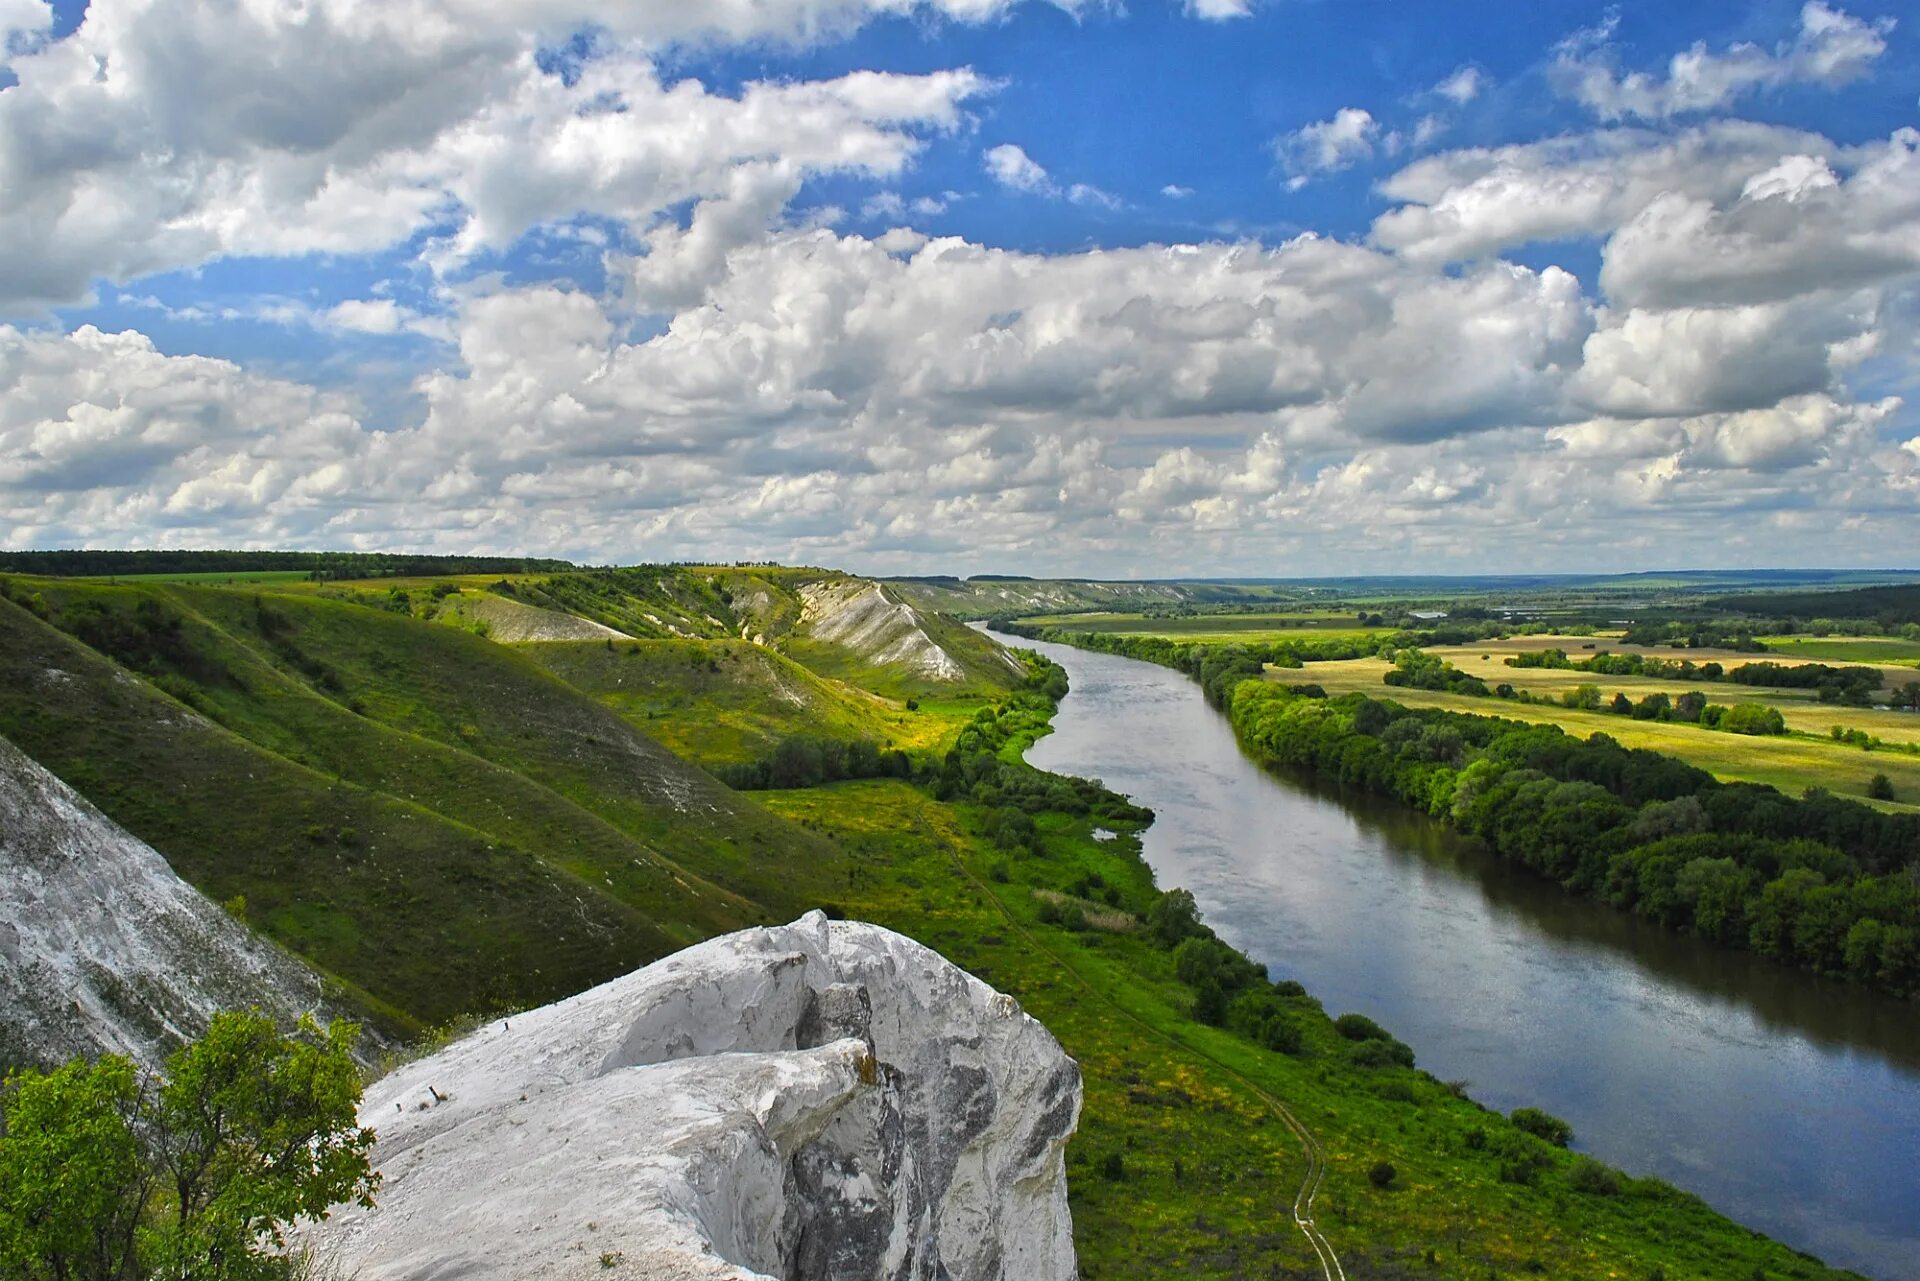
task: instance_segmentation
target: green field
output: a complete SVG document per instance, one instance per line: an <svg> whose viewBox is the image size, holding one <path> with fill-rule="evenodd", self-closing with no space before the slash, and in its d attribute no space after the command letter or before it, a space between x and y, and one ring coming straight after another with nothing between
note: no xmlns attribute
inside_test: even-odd
<svg viewBox="0 0 1920 1281"><path fill-rule="evenodd" d="M769 649L743 641L646 640L638 641L546 643L526 646L526 656L578 690L586 692L681 755L700 764L742 762L766 756L784 738L802 732L842 740L863 740L904 750L930 750L948 745L982 703L978 699L956 702L920 701L917 708L820 675Z"/></svg>
<svg viewBox="0 0 1920 1281"><path fill-rule="evenodd" d="M1860 663L1920 667L1920 641L1889 637L1829 637L1767 637L1763 643L1783 657L1805 659L1811 661Z"/></svg>
<svg viewBox="0 0 1920 1281"><path fill-rule="evenodd" d="M1920 741L1920 715L1820 705L1807 692L1772 690L1716 682L1698 686L1715 703L1758 702L1780 707L1790 727L1804 728L1805 735L1751 736L1719 732L1684 723L1634 720L1620 715L1385 685L1383 678L1393 665L1380 658L1311 663L1304 669L1276 670L1272 675L1283 682L1312 681L1334 695L1356 691L1413 706L1431 706L1471 714L1558 725L1581 737L1603 732L1629 747L1649 748L1679 757L1725 780L1763 783L1797 795L1814 786L1888 810L1920 807L1920 756L1886 751L1870 752L1831 741L1826 732L1832 724L1857 725L1892 741ZM1503 681L1544 695L1585 682L1599 686L1605 698L1619 690L1634 698L1656 691L1672 695L1694 687L1678 682L1547 669L1513 669L1500 664L1497 641L1473 646L1429 649L1491 685ZM1898 802L1873 801L1865 796L1868 781L1884 772L1895 785Z"/></svg>

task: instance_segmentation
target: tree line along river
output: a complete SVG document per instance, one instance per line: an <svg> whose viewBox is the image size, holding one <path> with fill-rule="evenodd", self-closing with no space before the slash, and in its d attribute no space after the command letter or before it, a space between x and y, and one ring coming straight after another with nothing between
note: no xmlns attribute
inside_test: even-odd
<svg viewBox="0 0 1920 1281"><path fill-rule="evenodd" d="M1415 1048L1422 1066L1442 1079L1468 1079L1473 1096L1490 1107L1540 1106L1572 1123L1578 1147L1636 1174L1654 1174L1698 1194L1730 1217L1840 1266L1889 1281L1920 1276L1920 1011L1906 1003L1728 951L1567 894L1522 868L1500 861L1404 806L1265 771L1241 752L1228 723L1182 674L1141 661L1023 640L1067 669L1072 686L1049 735L1026 753L1039 768L1099 779L1157 812L1143 849L1162 887L1187 887L1219 934L1280 976L1298 979L1334 1013L1364 1012Z"/></svg>

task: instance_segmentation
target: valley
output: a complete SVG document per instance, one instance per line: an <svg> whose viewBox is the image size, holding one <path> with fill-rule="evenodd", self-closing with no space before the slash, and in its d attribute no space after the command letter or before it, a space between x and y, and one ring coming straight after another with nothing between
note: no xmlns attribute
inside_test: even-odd
<svg viewBox="0 0 1920 1281"><path fill-rule="evenodd" d="M1022 756L1078 774L1098 767L1049 755L1060 696L1081 683L879 583L816 571L673 569L309 581L6 578L0 734L56 773L218 903L314 968L330 1000L394 1039L441 1038L477 1019L562 997L703 937L817 908L902 930L1013 995L1057 1035L1085 1072L1087 1107L1066 1159L1084 1277L1322 1275L1327 1249L1350 1276L1465 1276L1542 1270L1556 1276L1839 1275L1730 1223L1687 1192L1689 1169L1664 1167L1617 1134L1613 1117L1555 1097L1550 1080L1447 1085L1458 1049L1380 989L1353 988L1305 945L1251 932L1202 874L1154 853L1163 826L1106 788L1032 770ZM1580 1153L1536 1138L1487 1106L1556 1105L1575 1115ZM1393 1040L1347 1039L1330 1018L1357 1005L1415 1043L1405 1067ZM715 775L810 759L788 784L735 792ZM1297 1230L1290 1205L1311 1185L1314 1236ZM1125 721L1098 736L1176 746ZM1268 967L1276 987L1213 938L1214 930ZM1828 1247L1871 1262L1874 1248L1834 1238ZM1192 882L1203 920L1168 891ZM1113 775L1120 789L1155 795L1149 782ZM1200 712L1198 689L1167 673Z"/></svg>

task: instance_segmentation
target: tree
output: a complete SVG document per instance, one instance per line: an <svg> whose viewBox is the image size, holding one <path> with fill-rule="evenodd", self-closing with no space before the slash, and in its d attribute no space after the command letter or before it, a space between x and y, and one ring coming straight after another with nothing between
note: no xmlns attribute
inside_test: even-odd
<svg viewBox="0 0 1920 1281"><path fill-rule="evenodd" d="M78 1059L49 1074L24 1073L7 1079L4 1102L4 1133L0 1133L0 1275L25 1281L113 1281L134 1275L135 1235L153 1186L134 1127L140 1092L132 1062L110 1055L93 1065Z"/></svg>
<svg viewBox="0 0 1920 1281"><path fill-rule="evenodd" d="M1785 733L1784 719L1777 709L1760 704L1740 703L1728 708L1721 718L1720 728L1735 733L1749 735L1776 735Z"/></svg>
<svg viewBox="0 0 1920 1281"><path fill-rule="evenodd" d="M1368 1178L1373 1187L1380 1189L1384 1189L1390 1186L1397 1176L1397 1170L1393 1165L1385 1161L1381 1161L1374 1164L1368 1171Z"/></svg>
<svg viewBox="0 0 1920 1281"><path fill-rule="evenodd" d="M1866 793L1869 798L1890 801L1895 799L1895 791L1891 781L1885 773L1878 773L1873 776L1868 785Z"/></svg>
<svg viewBox="0 0 1920 1281"><path fill-rule="evenodd" d="M111 1055L90 1066L79 1059L50 1074L25 1073L8 1081L0 1146L0 1275L36 1281L109 1281L154 1276L230 1281L282 1275L286 1264L271 1251L285 1244L284 1228L297 1220L324 1218L330 1204L349 1200L370 1206L378 1180L368 1162L374 1134L356 1123L361 1081L350 1051L359 1029L342 1021L325 1028L304 1018L293 1036L282 1036L268 1016L251 1012L216 1014L204 1037L170 1057L164 1080L143 1091L129 1061Z"/></svg>
<svg viewBox="0 0 1920 1281"><path fill-rule="evenodd" d="M1633 711L1633 703L1624 692L1617 692L1613 697L1609 705L1609 710L1615 715L1631 715Z"/></svg>
<svg viewBox="0 0 1920 1281"><path fill-rule="evenodd" d="M1191 892L1176 887L1160 895L1149 909L1147 920L1148 930L1163 947L1172 948L1186 938L1207 936L1211 933L1200 921L1199 909Z"/></svg>

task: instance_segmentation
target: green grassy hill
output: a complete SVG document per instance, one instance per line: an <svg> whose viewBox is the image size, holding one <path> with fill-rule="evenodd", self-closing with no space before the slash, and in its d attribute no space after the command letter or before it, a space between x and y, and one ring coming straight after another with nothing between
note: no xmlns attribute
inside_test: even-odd
<svg viewBox="0 0 1920 1281"><path fill-rule="evenodd" d="M805 733L846 741L861 740L908 750L930 749L951 741L965 717L917 708L821 676L773 650L744 641L648 640L528 644L524 655L576 689L590 695L685 758L703 764L734 763L763 758L784 738Z"/></svg>
<svg viewBox="0 0 1920 1281"><path fill-rule="evenodd" d="M0 604L0 732L73 785L217 900L244 897L248 919L354 989L399 1029L467 1011L550 1000L719 931L794 914L812 903L836 871L834 848L733 793L514 650L459 631L337 601L212 589L35 582L42 619L10 601Z"/></svg>

